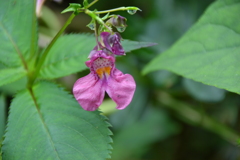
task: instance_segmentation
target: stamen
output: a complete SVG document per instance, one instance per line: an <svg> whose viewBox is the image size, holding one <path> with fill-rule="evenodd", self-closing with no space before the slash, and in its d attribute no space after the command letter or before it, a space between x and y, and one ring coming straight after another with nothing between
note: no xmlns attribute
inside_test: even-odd
<svg viewBox="0 0 240 160"><path fill-rule="evenodd" d="M109 76L111 71L111 67L109 66L110 67L106 67L98 68L96 71L96 72L101 79L104 77L102 76L108 77Z"/></svg>

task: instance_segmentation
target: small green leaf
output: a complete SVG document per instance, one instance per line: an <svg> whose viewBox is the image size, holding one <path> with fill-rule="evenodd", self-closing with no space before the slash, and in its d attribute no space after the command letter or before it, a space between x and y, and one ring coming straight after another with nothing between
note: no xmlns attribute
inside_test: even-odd
<svg viewBox="0 0 240 160"><path fill-rule="evenodd" d="M135 14L137 11L143 11L137 7L125 7L127 8L127 12L131 15Z"/></svg>
<svg viewBox="0 0 240 160"><path fill-rule="evenodd" d="M145 74L152 71L165 69L194 80L197 81L233 92L240 94L239 80L240 78L240 61L239 63L240 55L240 24L239 17L240 5L239 0L217 0L207 10L197 23L176 43L168 50L158 56L144 68L143 73Z"/></svg>
<svg viewBox="0 0 240 160"><path fill-rule="evenodd" d="M109 18L109 14L111 13L107 13L104 17L101 18L103 21Z"/></svg>
<svg viewBox="0 0 240 160"><path fill-rule="evenodd" d="M68 7L61 12L61 13L72 12L73 12L77 14L79 13L79 9L81 8L81 5L76 3L70 3Z"/></svg>
<svg viewBox="0 0 240 160"><path fill-rule="evenodd" d="M0 86L13 82L17 80L18 80L23 77L27 74L26 70L25 70L22 68L6 68L8 69L4 69L0 70Z"/></svg>
<svg viewBox="0 0 240 160"><path fill-rule="evenodd" d="M86 26L92 30L95 30L95 19L92 18L91 22L87 25Z"/></svg>
<svg viewBox="0 0 240 160"><path fill-rule="evenodd" d="M35 54L37 46L37 27L35 10L36 8L36 4L35 0L9 0L5 1L1 1L0 4L0 45L0 62L4 64L5 66L10 67L23 66L26 68L28 60L32 62L32 57Z"/></svg>
<svg viewBox="0 0 240 160"><path fill-rule="evenodd" d="M96 45L96 41L94 36L89 34L72 34L70 35L65 35L59 38L55 45L52 47L40 71L40 78L46 78L48 79L57 78L69 75L83 70L87 68L85 64L85 63L88 59L87 58L90 52L94 47ZM123 40L122 44L126 52L128 52L132 50L150 46L154 44L155 43L143 42L138 42L127 40Z"/></svg>
<svg viewBox="0 0 240 160"><path fill-rule="evenodd" d="M44 160L79 160L83 159L96 160L104 160L111 157L109 155L111 147L109 143L113 142L110 136L112 132L108 129L109 125L106 121L106 117L102 116L99 111L90 112L82 109L74 98L63 90L62 88L59 88L54 84L47 82L40 82L34 86L32 92L27 90L18 93L15 98L14 98L10 107L10 113L8 121L7 130L2 148L3 154L3 159L12 160L35 160L39 159Z"/></svg>
<svg viewBox="0 0 240 160"><path fill-rule="evenodd" d="M87 8L89 4L88 1L89 0L84 0L83 3L84 8Z"/></svg>

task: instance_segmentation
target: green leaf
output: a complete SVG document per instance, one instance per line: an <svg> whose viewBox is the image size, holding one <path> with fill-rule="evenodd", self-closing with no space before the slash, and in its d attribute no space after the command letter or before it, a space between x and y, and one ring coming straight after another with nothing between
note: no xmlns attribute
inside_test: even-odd
<svg viewBox="0 0 240 160"><path fill-rule="evenodd" d="M18 80L13 82L0 87L0 91L5 94L11 96L17 93L17 92L26 88L28 80L26 75L25 77L24 75L24 77Z"/></svg>
<svg viewBox="0 0 240 160"><path fill-rule="evenodd" d="M125 7L127 8L127 12L131 15L135 14L137 11L143 11L137 7L131 6L132 7L128 6L130 7Z"/></svg>
<svg viewBox="0 0 240 160"><path fill-rule="evenodd" d="M0 146L2 141L3 140L1 140L5 130L6 116L6 109L5 98L4 96L0 94Z"/></svg>
<svg viewBox="0 0 240 160"><path fill-rule="evenodd" d="M109 135L111 135L111 131L108 129L109 125L106 121L106 117L102 116L99 111L91 112L83 110L73 97L54 84L47 82L40 82L33 87L33 92L26 90L17 94L10 107L10 113L8 121L7 130L3 144L2 150L3 152L3 159L12 160L32 160L36 159L49 160L75 160L79 159L100 160L104 160L111 157L109 155L111 147L109 143L113 143Z"/></svg>
<svg viewBox="0 0 240 160"><path fill-rule="evenodd" d="M2 153L1 146L2 146L0 142L0 160L2 160Z"/></svg>
<svg viewBox="0 0 240 160"><path fill-rule="evenodd" d="M70 3L68 7L61 12L61 13L72 12L76 13L77 14L78 13L80 8L81 8L81 5L76 3Z"/></svg>
<svg viewBox="0 0 240 160"><path fill-rule="evenodd" d="M240 77L240 65L239 61L240 57L240 24L239 17L240 5L239 0L218 0L210 6L200 19L183 37L168 50L158 56L144 68L143 73L145 74L157 70L165 69L194 80L210 85L225 89L233 92L240 93L239 81Z"/></svg>
<svg viewBox="0 0 240 160"><path fill-rule="evenodd" d="M1 150L2 146L3 136L5 131L6 121L6 108L5 99L4 95L0 94L0 160L2 160L2 148Z"/></svg>
<svg viewBox="0 0 240 160"><path fill-rule="evenodd" d="M128 40L124 39L121 43L125 51L125 52L129 52L133 50L144 48L152 46L157 45L157 43L149 42L141 42Z"/></svg>
<svg viewBox="0 0 240 160"><path fill-rule="evenodd" d="M0 70L0 86L13 82L17 80L18 80L23 77L27 74L26 70L25 70L22 68L6 68L8 69L4 69Z"/></svg>
<svg viewBox="0 0 240 160"><path fill-rule="evenodd" d="M83 3L84 8L87 8L89 4L88 1L89 0L84 0Z"/></svg>
<svg viewBox="0 0 240 160"><path fill-rule="evenodd" d="M85 63L90 52L94 47L95 45L95 41L93 36L88 34L76 35L78 34L74 34L70 35L65 35L59 38L56 43L51 49L40 71L40 77L43 78L57 78L61 77L86 69Z"/></svg>
<svg viewBox="0 0 240 160"><path fill-rule="evenodd" d="M95 19L92 18L92 19L88 25L86 25L89 29L94 30L95 30Z"/></svg>
<svg viewBox="0 0 240 160"><path fill-rule="evenodd" d="M110 14L111 13L108 13L101 18L103 21L104 21L108 19Z"/></svg>
<svg viewBox="0 0 240 160"><path fill-rule="evenodd" d="M36 6L35 5L35 0L8 0L6 1L1 1L0 4L0 45L1 43L0 50L1 50L0 55L0 62L4 64L9 67L14 67L22 65L27 69L27 61L32 61L32 56L34 56L36 50L37 44L36 18L35 11Z"/></svg>
<svg viewBox="0 0 240 160"><path fill-rule="evenodd" d="M87 68L84 63L88 60L87 58L90 52L94 47L96 45L96 41L94 36L89 34L72 34L70 35L65 35L59 38L56 43L51 49L40 71L40 77L49 79L62 77L65 76L81 71ZM146 42L138 42L127 40L123 40L122 44L127 53L128 52L132 50L150 46L154 43Z"/></svg>

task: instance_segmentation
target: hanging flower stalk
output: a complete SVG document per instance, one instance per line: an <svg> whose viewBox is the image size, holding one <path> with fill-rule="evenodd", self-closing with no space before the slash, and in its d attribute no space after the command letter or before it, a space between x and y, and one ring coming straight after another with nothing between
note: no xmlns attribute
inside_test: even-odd
<svg viewBox="0 0 240 160"><path fill-rule="evenodd" d="M119 32L123 32L126 27L126 18L119 15L109 15L110 11L111 12L122 10L127 10L130 14L134 13L139 9L136 7L122 7L110 10L104 11L91 11L87 9L94 4L97 0L94 1L90 4L85 0L83 9L80 4L71 4L68 8L63 11L63 13L70 11L74 11L74 14L79 14L80 12L84 12L92 17L92 21L86 26L95 31L96 41L96 45L93 49L88 56L89 60L85 62L86 66L90 69L90 73L86 76L81 78L76 81L73 87L73 93L75 98L78 102L82 108L88 111L93 111L97 109L101 105L104 98L105 91L113 101L117 104L116 108L120 110L126 108L130 103L133 97L136 88L136 84L133 77L129 74L124 74L119 70L115 66L116 55L120 56L126 54L121 44L122 36L117 32L113 32L112 27L115 27ZM100 18L99 15L102 14L106 14L104 17ZM96 27L96 23L99 23L99 28ZM100 36L100 41L98 40Z"/></svg>

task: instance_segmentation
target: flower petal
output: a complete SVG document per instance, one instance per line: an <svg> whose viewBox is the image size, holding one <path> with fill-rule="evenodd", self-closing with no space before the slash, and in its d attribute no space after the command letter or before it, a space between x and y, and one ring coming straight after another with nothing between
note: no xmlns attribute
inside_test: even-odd
<svg viewBox="0 0 240 160"><path fill-rule="evenodd" d="M121 43L117 41L113 44L112 49L113 53L116 55L125 55L125 52L121 44L119 44Z"/></svg>
<svg viewBox="0 0 240 160"><path fill-rule="evenodd" d="M127 107L130 103L132 99L136 88L136 84L132 76L128 74L124 74L120 71L118 69L114 68L111 77L108 78L108 82L106 87L106 91L111 99L116 102L117 106L116 108L120 110L121 110Z"/></svg>
<svg viewBox="0 0 240 160"><path fill-rule="evenodd" d="M111 39L111 33L107 32L102 32L100 35L103 42L105 48L111 52L112 52L112 50L111 46L113 42L112 43L110 37Z"/></svg>
<svg viewBox="0 0 240 160"><path fill-rule="evenodd" d="M118 33L114 33L116 34L112 35L113 39L112 52L116 55L125 55L125 52L121 44L121 40L122 38L120 34Z"/></svg>
<svg viewBox="0 0 240 160"><path fill-rule="evenodd" d="M92 73L91 73L86 76L81 78L76 81L73 87L73 92L74 96L83 109L89 111L93 111L97 109L101 104L103 100L105 92L105 87L103 81L98 78Z"/></svg>
<svg viewBox="0 0 240 160"><path fill-rule="evenodd" d="M98 50L98 46L96 45L90 53L88 57L89 58L91 58L95 53L96 55L96 53Z"/></svg>

